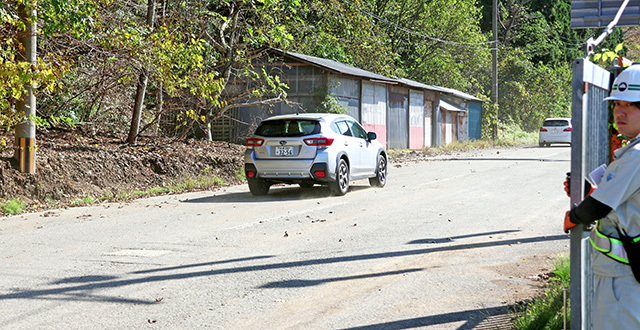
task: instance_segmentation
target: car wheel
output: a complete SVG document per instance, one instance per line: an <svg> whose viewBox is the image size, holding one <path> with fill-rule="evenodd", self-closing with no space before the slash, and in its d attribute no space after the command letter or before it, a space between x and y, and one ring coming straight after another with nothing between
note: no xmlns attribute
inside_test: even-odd
<svg viewBox="0 0 640 330"><path fill-rule="evenodd" d="M369 182L371 186L382 187L384 187L386 183L387 171L387 161L385 157L379 154L377 163L376 176L372 178L369 178Z"/></svg>
<svg viewBox="0 0 640 330"><path fill-rule="evenodd" d="M310 182L303 182L299 183L299 185L301 188L312 188L314 185L314 183Z"/></svg>
<svg viewBox="0 0 640 330"><path fill-rule="evenodd" d="M336 173L336 177L335 181L329 183L329 188L332 194L337 196L341 196L345 195L348 190L349 186L349 167L344 159L340 159L338 163Z"/></svg>
<svg viewBox="0 0 640 330"><path fill-rule="evenodd" d="M249 189L252 195L259 196L265 195L268 193L270 186L266 181L259 179L248 179L248 183Z"/></svg>

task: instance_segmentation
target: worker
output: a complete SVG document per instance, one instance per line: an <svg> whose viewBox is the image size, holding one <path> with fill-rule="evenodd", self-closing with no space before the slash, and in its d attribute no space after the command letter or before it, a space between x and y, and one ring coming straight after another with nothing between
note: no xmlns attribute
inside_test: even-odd
<svg viewBox="0 0 640 330"><path fill-rule="evenodd" d="M616 150L614 161L609 164L594 189L589 189L589 195L566 213L564 227L565 233L577 224L589 224L597 221L590 235L591 244L595 250L592 254L592 265L595 278L595 290L592 317L593 329L640 329L640 242L633 244L633 238L640 239L640 65L633 65L620 73L614 82L610 96L603 100L614 102L613 118L619 132L629 138L629 144Z"/></svg>

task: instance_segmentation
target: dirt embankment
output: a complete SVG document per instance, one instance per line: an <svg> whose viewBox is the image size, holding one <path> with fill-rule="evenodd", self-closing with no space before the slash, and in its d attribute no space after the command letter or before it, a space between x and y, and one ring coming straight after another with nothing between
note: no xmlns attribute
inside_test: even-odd
<svg viewBox="0 0 640 330"><path fill-rule="evenodd" d="M14 137L8 134L0 135L0 141L4 138L7 143L6 147L0 149L0 201L17 198L26 203L31 210L66 204L75 199L81 199L91 195L93 199L109 195L116 196L121 193L136 190L143 191L154 187L163 186L189 178L194 179L204 176L217 177L225 185L241 183L242 158L245 146L227 143L228 142L141 137L135 147L123 143L125 137L111 136L87 135L80 132L57 132L37 132L36 174L25 174L18 171L12 148Z"/></svg>

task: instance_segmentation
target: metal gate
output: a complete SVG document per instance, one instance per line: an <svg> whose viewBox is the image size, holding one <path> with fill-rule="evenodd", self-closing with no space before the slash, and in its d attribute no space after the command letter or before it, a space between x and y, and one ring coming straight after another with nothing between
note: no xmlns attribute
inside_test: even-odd
<svg viewBox="0 0 640 330"><path fill-rule="evenodd" d="M584 59L578 59L573 62L572 123L571 178L571 206L580 202L584 185L584 176L602 164L608 164L610 155L609 110L608 102L603 100L608 94L611 77L610 72ZM591 248L588 240L589 226L576 226L571 232L570 247L571 269L571 329L591 329L591 315L594 283L591 265Z"/></svg>

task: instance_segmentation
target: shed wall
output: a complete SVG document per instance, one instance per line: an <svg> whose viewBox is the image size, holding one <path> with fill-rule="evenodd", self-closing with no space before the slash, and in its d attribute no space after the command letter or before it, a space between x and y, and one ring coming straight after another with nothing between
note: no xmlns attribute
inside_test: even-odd
<svg viewBox="0 0 640 330"><path fill-rule="evenodd" d="M469 140L477 140L481 139L481 122L482 104L478 102L468 102L468 112L469 134Z"/></svg>
<svg viewBox="0 0 640 330"><path fill-rule="evenodd" d="M410 90L409 107L409 149L421 149L425 147L424 140L424 93L420 91Z"/></svg>
<svg viewBox="0 0 640 330"><path fill-rule="evenodd" d="M389 92L387 115L387 138L388 148L393 149L407 149L409 146L409 118L408 114L409 98L409 89L407 88L394 86L389 86L388 90Z"/></svg>
<svg viewBox="0 0 640 330"><path fill-rule="evenodd" d="M364 81L362 83L362 114L361 123L367 131L375 132L377 135L377 139L383 146L387 147L387 122L386 118L387 102L387 89L386 85L372 83Z"/></svg>
<svg viewBox="0 0 640 330"><path fill-rule="evenodd" d="M329 90L331 94L337 98L339 102L345 110L345 114L350 115L360 122L360 98L361 94L360 89L360 80L334 75L330 75L329 82Z"/></svg>

